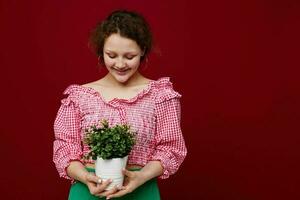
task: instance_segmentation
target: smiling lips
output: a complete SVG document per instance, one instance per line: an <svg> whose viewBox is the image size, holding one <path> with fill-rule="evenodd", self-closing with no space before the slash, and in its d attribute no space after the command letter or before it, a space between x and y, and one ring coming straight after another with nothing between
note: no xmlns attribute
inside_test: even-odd
<svg viewBox="0 0 300 200"><path fill-rule="evenodd" d="M117 74L121 75L125 75L129 69L120 70L115 68L114 68L117 73Z"/></svg>

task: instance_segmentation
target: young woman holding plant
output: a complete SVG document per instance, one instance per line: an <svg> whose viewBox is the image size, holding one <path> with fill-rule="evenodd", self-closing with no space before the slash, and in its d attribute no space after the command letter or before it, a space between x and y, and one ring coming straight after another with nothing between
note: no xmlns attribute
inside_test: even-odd
<svg viewBox="0 0 300 200"><path fill-rule="evenodd" d="M155 177L164 179L175 173L183 161L187 152L180 126L180 94L173 90L172 84L168 78L161 78L157 80L151 80L142 75L139 70L141 64L147 60L147 56L151 48L152 42L151 32L147 23L142 16L134 12L120 10L112 13L96 27L91 36L91 45L98 56L99 62L105 66L108 72L104 77L96 81L82 85L70 85L63 94L69 95L63 100L54 124L55 135L53 160L61 177L69 179L74 183L71 188L69 199L74 200L79 199L83 200L88 199L110 198L121 197L120 199L153 200L160 199ZM83 143L86 128L96 124L103 119L107 120L110 125L127 124L136 132L136 143L129 155L127 168L122 171L126 177L123 187L105 190L111 181L104 181L93 173L94 161L83 159L89 152L88 146Z"/></svg>

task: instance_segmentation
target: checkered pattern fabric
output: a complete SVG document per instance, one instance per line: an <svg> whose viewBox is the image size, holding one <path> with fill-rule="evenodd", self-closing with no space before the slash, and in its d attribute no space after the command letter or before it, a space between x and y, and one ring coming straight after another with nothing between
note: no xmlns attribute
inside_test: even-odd
<svg viewBox="0 0 300 200"><path fill-rule="evenodd" d="M147 87L131 99L119 99L115 98L110 101L106 101L99 92L91 88L85 87L78 85L72 85L67 88L64 93L68 96L63 99L54 123L54 130L55 136L53 160L61 177L72 179L66 174L66 169L71 161L76 160L84 163L94 163L94 160L86 160L82 157L89 152L89 147L83 143L86 128L99 123L100 120L106 119L111 126L122 123L126 123L130 125L133 131L137 132L137 142L130 154L128 160L128 164L144 166L151 160L156 160L160 161L163 167L163 173L159 178L167 178L176 172L183 161L187 152L180 125L180 118L181 114L180 105L180 94L173 90L172 84L169 78L165 77L157 80L150 81Z"/></svg>

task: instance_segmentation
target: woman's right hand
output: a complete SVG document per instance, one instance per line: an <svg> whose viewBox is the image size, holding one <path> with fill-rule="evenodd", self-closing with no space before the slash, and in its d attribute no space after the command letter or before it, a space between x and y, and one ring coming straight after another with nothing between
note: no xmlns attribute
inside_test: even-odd
<svg viewBox="0 0 300 200"><path fill-rule="evenodd" d="M118 191L116 187L110 190L105 190L111 182L111 180L104 181L93 173L86 170L84 165L81 162L77 161L72 161L68 167L67 169L67 173L70 177L83 183L86 184L91 194L96 196L103 197L107 196L114 193Z"/></svg>
<svg viewBox="0 0 300 200"><path fill-rule="evenodd" d="M109 184L113 181L109 179L105 181L95 175L95 173L88 172L86 176L86 184L89 189L90 193L95 196L104 197L110 194L115 193L117 189L115 188L107 191L105 190L109 185Z"/></svg>

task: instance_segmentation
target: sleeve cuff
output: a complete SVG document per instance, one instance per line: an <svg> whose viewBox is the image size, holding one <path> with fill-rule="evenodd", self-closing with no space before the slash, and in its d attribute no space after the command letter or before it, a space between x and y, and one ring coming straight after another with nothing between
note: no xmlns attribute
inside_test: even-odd
<svg viewBox="0 0 300 200"><path fill-rule="evenodd" d="M152 157L150 160L160 161L161 164L163 168L163 174L158 177L160 179L165 179L169 178L169 176L173 173L170 173L170 164L166 161L171 160L166 156L168 155L157 154L153 156Z"/></svg>

